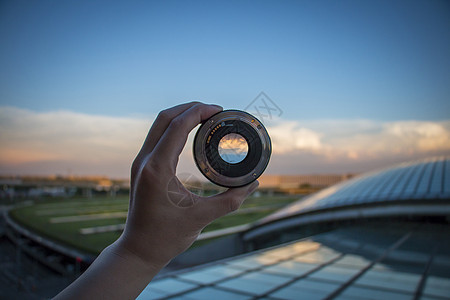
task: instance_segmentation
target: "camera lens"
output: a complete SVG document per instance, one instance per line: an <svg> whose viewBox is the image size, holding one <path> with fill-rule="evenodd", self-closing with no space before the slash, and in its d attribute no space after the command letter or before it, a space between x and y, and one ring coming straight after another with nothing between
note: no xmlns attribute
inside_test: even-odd
<svg viewBox="0 0 450 300"><path fill-rule="evenodd" d="M255 180L261 175L267 166L271 155L271 142L268 133L260 121L253 116L245 112L236 110L227 110L214 115L202 124L196 134L194 142L194 158L197 165L201 172L211 181L216 184L226 187L236 187L246 185Z"/></svg>

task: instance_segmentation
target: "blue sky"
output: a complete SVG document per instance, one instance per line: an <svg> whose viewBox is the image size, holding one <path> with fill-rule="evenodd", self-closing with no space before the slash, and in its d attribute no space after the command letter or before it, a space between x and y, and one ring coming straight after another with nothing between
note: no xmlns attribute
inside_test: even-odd
<svg viewBox="0 0 450 300"><path fill-rule="evenodd" d="M218 103L228 108L239 108L254 98L260 91L264 91L285 110L285 118L373 118L381 120L415 119L426 120L447 120L450 108L450 4L446 1L187 1L166 1L162 2L140 1L2 1L0 12L0 65L0 103L40 111L63 110L120 116L141 113L154 113L170 105L194 99Z"/></svg>
<svg viewBox="0 0 450 300"><path fill-rule="evenodd" d="M183 102L194 100L220 104L226 108L244 109L262 90L284 111L281 119L271 125L276 133L281 128L288 128L301 139L310 140L309 149L341 144L343 140L336 143L334 133L344 131L346 137L383 132L400 122L415 134L426 136L431 129L439 140L440 153L449 151L448 126L450 103L450 3L446 1L154 1L1 1L0 7L0 104L3 115L14 113L39 120L56 112L88 117L92 116L149 120L162 109ZM17 138L25 127L4 119L0 125L5 133L2 139L4 145L15 144L5 136ZM0 169L12 171L15 167L0 163ZM418 122L429 129L417 130ZM349 170L363 170L369 168L360 166ZM430 129L430 123L443 127ZM329 169L344 172L345 167ZM393 152L410 151L406 147ZM12 145L8 151L17 152Z"/></svg>

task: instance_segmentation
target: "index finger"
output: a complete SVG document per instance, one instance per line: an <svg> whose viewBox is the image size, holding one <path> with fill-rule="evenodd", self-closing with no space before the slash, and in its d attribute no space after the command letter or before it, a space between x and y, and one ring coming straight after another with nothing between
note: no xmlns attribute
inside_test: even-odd
<svg viewBox="0 0 450 300"><path fill-rule="evenodd" d="M186 103L175 106L171 108L166 109L160 112L157 117L149 131L148 134L140 151L140 154L147 154L151 152L154 148L161 137L162 136L172 120L179 115L188 109L200 102L189 102L191 103Z"/></svg>
<svg viewBox="0 0 450 300"><path fill-rule="evenodd" d="M153 153L160 163L168 162L174 171L178 162L178 158L182 151L187 140L189 132L204 120L221 111L222 107L214 105L201 104L197 104L182 113L172 120L163 135L154 149Z"/></svg>

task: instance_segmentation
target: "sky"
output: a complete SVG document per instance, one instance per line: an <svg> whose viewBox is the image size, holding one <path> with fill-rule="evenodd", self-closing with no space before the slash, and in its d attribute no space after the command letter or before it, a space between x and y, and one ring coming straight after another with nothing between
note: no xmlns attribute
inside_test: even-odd
<svg viewBox="0 0 450 300"><path fill-rule="evenodd" d="M218 104L227 109L242 109L254 113L257 107L272 139L273 153L267 172L275 174L293 174L363 172L403 161L450 154L450 7L449 1L343 1L0 1L0 174L40 174L128 176L130 165L157 113L163 109L192 100ZM192 173L200 177L192 160L192 135L180 159L179 172ZM264 100L278 110L272 115L264 114ZM256 97L263 91L265 98Z"/></svg>

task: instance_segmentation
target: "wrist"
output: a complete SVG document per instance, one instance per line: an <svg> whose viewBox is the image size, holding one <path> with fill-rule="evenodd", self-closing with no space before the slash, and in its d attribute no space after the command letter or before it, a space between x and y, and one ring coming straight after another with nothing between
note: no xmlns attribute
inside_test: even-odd
<svg viewBox="0 0 450 300"><path fill-rule="evenodd" d="M119 239L105 249L104 251L107 251L123 260L127 261L132 266L140 268L143 272L156 274L171 261L163 258L159 255L152 254L150 251L144 251L138 247L136 247L135 243L131 242L126 238L122 235Z"/></svg>
<svg viewBox="0 0 450 300"><path fill-rule="evenodd" d="M76 281L58 295L57 299L135 299L154 277L164 266L153 262L145 262L122 244L120 239L104 249L83 275L79 277Z"/></svg>

